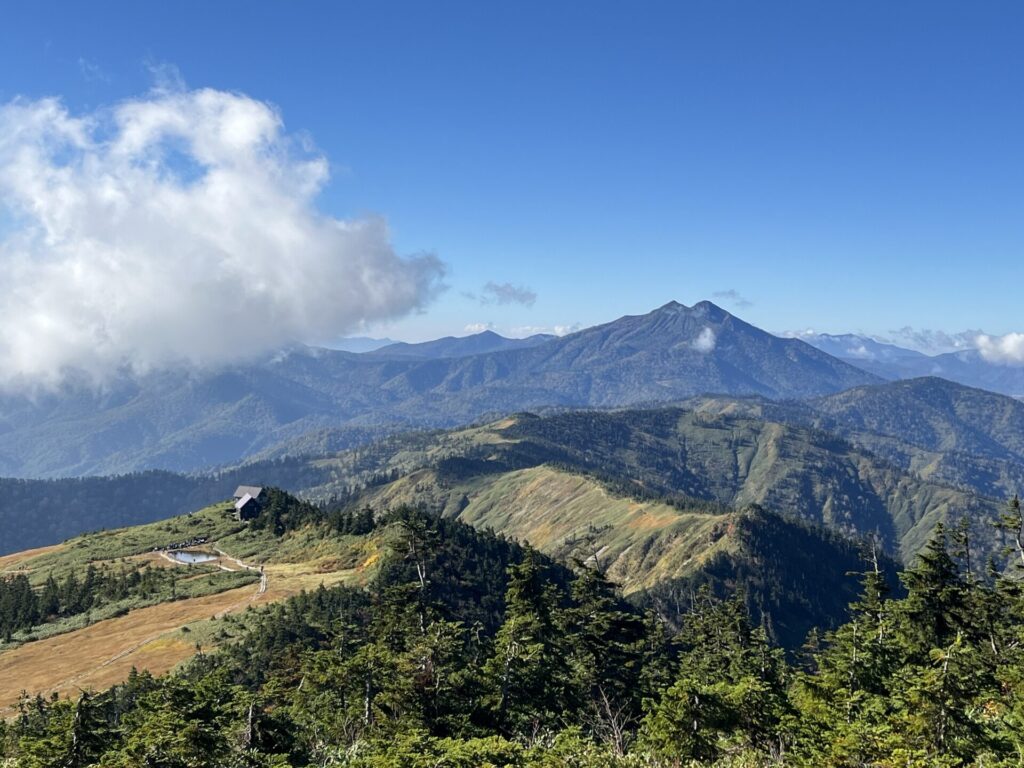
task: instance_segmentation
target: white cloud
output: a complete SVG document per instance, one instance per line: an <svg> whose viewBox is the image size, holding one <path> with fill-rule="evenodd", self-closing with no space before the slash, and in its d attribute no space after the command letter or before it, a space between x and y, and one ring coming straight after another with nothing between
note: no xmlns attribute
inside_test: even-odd
<svg viewBox="0 0 1024 768"><path fill-rule="evenodd" d="M848 347L845 351L846 355L849 357L867 360L873 360L877 356L862 344L857 345Z"/></svg>
<svg viewBox="0 0 1024 768"><path fill-rule="evenodd" d="M492 281L485 284L478 299L483 304L493 304L504 305L516 303L525 306L531 306L535 303L537 296L535 292L527 287L514 285L510 283L503 283L499 284ZM475 298L474 294L467 294Z"/></svg>
<svg viewBox="0 0 1024 768"><path fill-rule="evenodd" d="M391 319L423 307L439 288L445 267L432 254L401 258L393 249L384 219L339 220L318 212L314 200L328 179L328 163L285 132L280 115L272 106L240 94L207 89L188 91L167 82L149 94L91 114L73 115L57 99L17 100L0 107L0 264L6 281L0 296L0 383L55 383L74 370L100 380L114 370L142 371L170 366L212 366L249 359L292 342L343 335L369 322Z"/></svg>
<svg viewBox="0 0 1024 768"><path fill-rule="evenodd" d="M776 335L783 338L812 339L820 335L818 332L811 328L800 330L789 330L778 332Z"/></svg>
<svg viewBox="0 0 1024 768"><path fill-rule="evenodd" d="M860 336L873 341L916 351L926 355L936 355L978 348L978 338L985 335L979 330L968 330L952 333L929 329L917 329L910 326L905 327L890 331L886 334L875 334L857 330L851 331L853 335ZM813 341L820 336L829 336L810 328L802 330L784 331L777 334L782 337ZM874 353L862 345L844 350L843 354L852 357L872 358Z"/></svg>
<svg viewBox="0 0 1024 768"><path fill-rule="evenodd" d="M558 324L551 326L541 326L533 325L512 327L509 331L510 336L514 338L524 338L535 335L542 334L558 336L560 337L574 333L581 330L582 326L578 323L572 324Z"/></svg>
<svg viewBox="0 0 1024 768"><path fill-rule="evenodd" d="M713 329L705 326L692 343L693 348L698 352L707 353L713 351L716 345L716 337Z"/></svg>
<svg viewBox="0 0 1024 768"><path fill-rule="evenodd" d="M986 361L999 364L1012 365L1024 365L1024 333L1009 333L1003 336L991 336L984 334L978 335L975 340L980 354Z"/></svg>
<svg viewBox="0 0 1024 768"><path fill-rule="evenodd" d="M753 302L743 296L734 289L716 291L711 294L713 298L727 302L738 308L743 309L753 307Z"/></svg>
<svg viewBox="0 0 1024 768"><path fill-rule="evenodd" d="M473 323L467 324L464 328L464 332L468 334L476 334L488 331L494 331L495 327L493 323L487 322L485 323Z"/></svg>

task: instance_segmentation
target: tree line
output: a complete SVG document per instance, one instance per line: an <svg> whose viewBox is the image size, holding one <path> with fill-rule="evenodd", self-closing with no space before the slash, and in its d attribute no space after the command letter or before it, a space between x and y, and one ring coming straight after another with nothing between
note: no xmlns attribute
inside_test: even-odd
<svg viewBox="0 0 1024 768"><path fill-rule="evenodd" d="M171 569L149 568L98 569L90 563L80 578L74 571L59 580L50 575L39 590L33 587L25 574L18 574L0 579L0 638L9 643L14 633L45 623L87 612L102 605L136 596L145 598L162 591L173 592L175 576Z"/></svg>

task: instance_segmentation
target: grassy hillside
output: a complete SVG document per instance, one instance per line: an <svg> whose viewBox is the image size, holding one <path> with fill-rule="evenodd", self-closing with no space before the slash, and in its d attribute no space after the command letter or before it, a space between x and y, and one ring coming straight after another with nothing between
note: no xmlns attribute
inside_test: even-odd
<svg viewBox="0 0 1024 768"><path fill-rule="evenodd" d="M599 567L635 602L654 607L671 624L686 610L699 585L707 584L720 595L743 591L753 616L765 623L771 637L789 648L799 645L812 627L828 628L842 621L858 587L850 573L864 569L862 545L816 526L789 520L754 507L737 513L698 502L644 500L617 493L596 478L548 466L521 469L462 475L457 481L435 470L420 470L369 491L360 501L382 508L404 504L420 505L461 521L527 543L560 560ZM895 562L881 558L890 584L895 588Z"/></svg>
<svg viewBox="0 0 1024 768"><path fill-rule="evenodd" d="M1016 463L1014 430L1021 406L1013 400L952 385L927 381L893 384L899 397L886 406L890 385L853 391L810 404L777 403L758 398L704 397L686 402L685 407L626 411L576 411L537 416L525 414L470 428L397 435L317 458L290 458L249 464L210 476L183 476L163 473L58 481L0 481L0 522L5 532L0 553L54 542L83 530L146 522L224 497L240 482L278 485L319 500L342 497L421 469L436 469L445 483L472 474L501 473L546 465L591 475L624 494L740 508L756 503L767 510L823 524L848 535L879 534L891 551L908 558L920 549L936 522L968 516L976 522L975 540L990 552L995 545L988 525L1006 497L1024 481L1024 464ZM898 417L886 421L885 412L915 412L914 408L934 414L904 436ZM327 432L323 442L303 443L312 450L331 444ZM988 398L996 398L1004 409L987 409Z"/></svg>
<svg viewBox="0 0 1024 768"><path fill-rule="evenodd" d="M140 574L143 586L118 599L101 600L87 611L57 616L13 633L6 642L0 642L0 711L16 702L22 689L64 693L80 688L106 686L123 679L133 667L162 673L202 649L212 648L236 635L247 621L247 608L267 605L318 586L341 583L362 584L373 575L380 554L382 533L360 536L328 534L321 527L309 526L280 535L234 521L230 503L220 503L189 514L138 526L85 535L56 546L0 558L0 580L25 577L36 592L44 591L48 580L63 584L71 577L80 585L91 570L100 578L109 573L120 578ZM176 546L218 557L205 563L187 564L176 562L167 548Z"/></svg>
<svg viewBox="0 0 1024 768"><path fill-rule="evenodd" d="M969 518L974 524L976 545L992 552L998 547L989 523L1001 510L1003 501L982 497L969 490L927 480L846 441L815 428L706 411L674 408L615 412L576 411L542 417L524 415L468 430L417 436L406 443L397 438L377 449L342 454L323 465L336 462L335 474L357 485L429 468L435 475L430 482L407 478L402 486L421 484L422 497L429 500L435 486L460 492L469 481L543 466L591 476L615 492L635 498L659 499L685 507L741 509L750 505L822 525L847 536L878 535L892 553L909 559L923 546L937 522ZM308 492L327 496L339 488L328 483ZM499 530L515 522L496 518L487 523Z"/></svg>
<svg viewBox="0 0 1024 768"><path fill-rule="evenodd" d="M668 579L690 574L719 548L729 544L722 538L729 526L729 514L708 512L696 505L694 509L681 509L658 500L641 501L614 493L596 479L544 465L525 469L469 476L455 483L442 480L435 470L421 470L368 492L364 500L376 508L386 508L404 504L421 505L480 528L495 531L518 541L527 543L556 558L567 561L577 559L599 566L629 594Z"/></svg>
<svg viewBox="0 0 1024 768"><path fill-rule="evenodd" d="M403 509L382 518L392 537L370 584L310 591L226 625L224 644L163 677L134 673L112 689L27 701L18 715L0 723L0 764L23 766L328 766L420 768L498 766L513 768L679 766L747 766L898 765L954 768L1018 765L1023 742L1018 714L1022 702L1020 629L1024 606L1018 583L975 578L947 539L937 536L916 566L905 573L906 598L889 600L881 573L862 573L863 590L847 621L788 658L767 639L800 633L798 623L840 598L836 577L850 553L819 530L756 511L732 517L724 537L737 542L706 563L697 580L677 581L644 595L645 602L676 618L671 627L622 599L612 584L592 569L569 570L536 552L450 519ZM84 632L76 646L58 647L49 666L39 653L34 671L65 666L64 652L96 654L97 638ZM564 479L539 475L531 483L551 484L548 513L579 495ZM118 639L140 610L112 629ZM92 689L94 677L86 673L77 679ZM175 649L176 637L160 647Z"/></svg>
<svg viewBox="0 0 1024 768"><path fill-rule="evenodd" d="M0 555L57 542L87 531L138 525L186 513L230 496L238 485L255 483L298 489L319 485L332 479L329 471L304 459L292 459L257 462L238 468L200 475L184 475L162 471L150 471L117 476L73 478L50 480L0 479Z"/></svg>

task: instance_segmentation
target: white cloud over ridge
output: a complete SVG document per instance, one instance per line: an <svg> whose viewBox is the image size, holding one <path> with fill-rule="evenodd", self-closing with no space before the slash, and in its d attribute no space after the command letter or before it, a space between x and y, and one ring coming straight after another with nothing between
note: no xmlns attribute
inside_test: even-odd
<svg viewBox="0 0 1024 768"><path fill-rule="evenodd" d="M992 363L1006 365L1024 365L1024 333L1009 333L1002 336L990 336L986 334L976 336L977 347L983 359Z"/></svg>
<svg viewBox="0 0 1024 768"><path fill-rule="evenodd" d="M97 112L74 116L57 99L17 100L0 107L0 266L6 279L0 298L0 384L57 384L71 371L101 380L115 371L141 372L173 366L207 367L247 360L293 342L336 337L370 322L394 318L423 307L439 289L445 266L432 254L401 258L393 249L384 219L339 220L318 212L314 199L329 178L326 159L303 148L285 132L281 117L272 106L244 95L213 90L163 89Z"/></svg>
<svg viewBox="0 0 1024 768"><path fill-rule="evenodd" d="M966 330L954 333L948 333L940 330L926 329L920 329L908 326L891 331L886 335L874 336L875 340L915 350L927 355L936 355L951 352L967 350L976 348L978 337L985 334L978 330Z"/></svg>
<svg viewBox="0 0 1024 768"><path fill-rule="evenodd" d="M753 302L743 296L735 289L716 291L711 294L713 298L727 302L738 308L743 309L749 308L753 306Z"/></svg>
<svg viewBox="0 0 1024 768"><path fill-rule="evenodd" d="M516 326L509 329L509 335L514 338L525 338L536 335L551 335L560 337L572 334L580 331L583 327L579 322L568 324L556 324L551 326L533 325Z"/></svg>

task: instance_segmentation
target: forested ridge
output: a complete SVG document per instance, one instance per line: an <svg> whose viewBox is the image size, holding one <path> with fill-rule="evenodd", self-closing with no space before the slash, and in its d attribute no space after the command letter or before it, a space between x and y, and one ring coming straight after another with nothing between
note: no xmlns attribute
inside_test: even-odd
<svg viewBox="0 0 1024 768"><path fill-rule="evenodd" d="M68 700L23 699L19 715L0 728L0 742L9 764L20 766L563 766L1018 766L1024 753L1024 598L1019 579L973 563L978 556L969 527L939 528L914 565L901 575L905 594L895 598L869 556L862 565L861 590L847 622L830 632L810 636L799 654L787 658L747 612L742 594L723 598L698 589L677 629L623 600L601 572L578 563L565 565L487 532L403 507L377 519L376 532L386 531L390 545L379 574L367 588L340 587L304 593L258 614L240 639L214 653L201 654L178 673L158 678L138 673L121 685ZM1019 503L1000 520L1000 530L1016 562L1023 562ZM312 511L283 504L281 521Z"/></svg>

